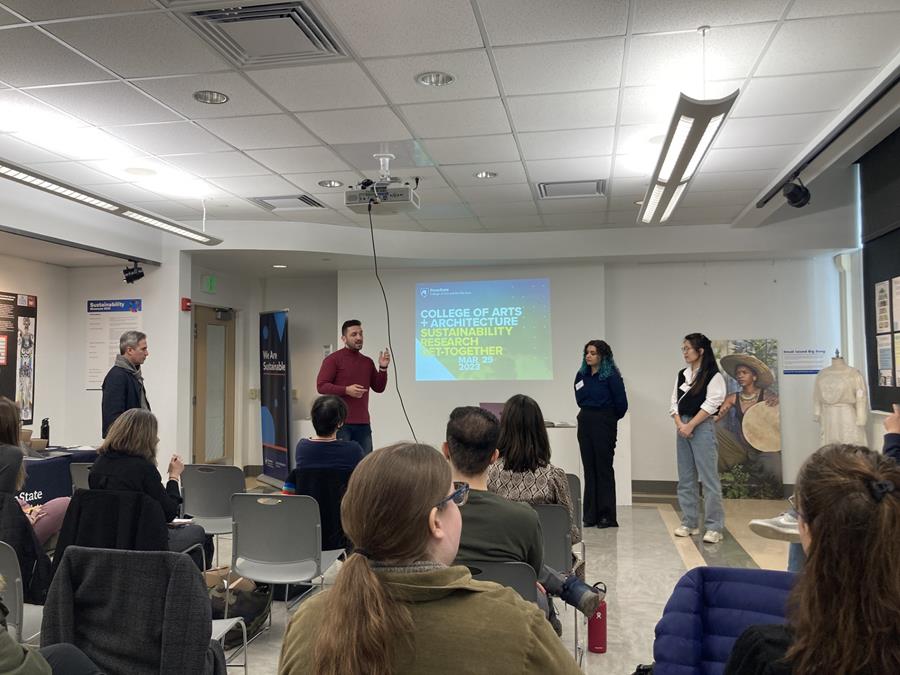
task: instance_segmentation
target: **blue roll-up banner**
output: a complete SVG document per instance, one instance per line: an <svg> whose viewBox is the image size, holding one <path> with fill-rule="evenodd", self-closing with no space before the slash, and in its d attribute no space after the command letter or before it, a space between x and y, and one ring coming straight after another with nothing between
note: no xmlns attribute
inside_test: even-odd
<svg viewBox="0 0 900 675"><path fill-rule="evenodd" d="M289 473L290 463L289 439L290 435L290 380L288 330L288 311L282 310L260 313L260 369L261 437L264 475L278 481L284 481Z"/></svg>

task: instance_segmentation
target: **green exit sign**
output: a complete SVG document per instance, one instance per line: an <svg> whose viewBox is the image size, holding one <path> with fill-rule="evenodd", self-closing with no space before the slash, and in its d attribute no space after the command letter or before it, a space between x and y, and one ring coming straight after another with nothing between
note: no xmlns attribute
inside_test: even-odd
<svg viewBox="0 0 900 675"><path fill-rule="evenodd" d="M216 293L217 282L217 278L213 275L202 275L202 285L204 293L212 294Z"/></svg>

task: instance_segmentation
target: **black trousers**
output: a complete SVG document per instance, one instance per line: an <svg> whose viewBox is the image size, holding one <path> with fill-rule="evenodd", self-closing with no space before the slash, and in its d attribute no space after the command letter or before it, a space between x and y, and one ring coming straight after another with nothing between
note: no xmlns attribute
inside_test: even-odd
<svg viewBox="0 0 900 675"><path fill-rule="evenodd" d="M611 522L616 522L616 494L613 462L617 437L617 418L613 409L606 408L582 408L578 415L578 423L577 434L584 472L583 520L587 523L597 523L604 519Z"/></svg>

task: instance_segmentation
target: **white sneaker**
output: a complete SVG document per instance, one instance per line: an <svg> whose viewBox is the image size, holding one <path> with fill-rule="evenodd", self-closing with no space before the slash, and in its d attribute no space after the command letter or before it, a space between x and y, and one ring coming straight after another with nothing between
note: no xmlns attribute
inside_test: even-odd
<svg viewBox="0 0 900 675"><path fill-rule="evenodd" d="M713 530L707 530L702 538L703 542L713 544L719 543L725 538L721 532Z"/></svg>
<svg viewBox="0 0 900 675"><path fill-rule="evenodd" d="M686 537L699 534L700 531L699 528L689 528L684 525L682 525L677 528L673 532L675 536L680 537Z"/></svg>
<svg viewBox="0 0 900 675"><path fill-rule="evenodd" d="M797 518L787 511L775 517L767 519L755 519L750 521L749 526L751 530L758 535L766 538L795 543L800 542L798 523Z"/></svg>

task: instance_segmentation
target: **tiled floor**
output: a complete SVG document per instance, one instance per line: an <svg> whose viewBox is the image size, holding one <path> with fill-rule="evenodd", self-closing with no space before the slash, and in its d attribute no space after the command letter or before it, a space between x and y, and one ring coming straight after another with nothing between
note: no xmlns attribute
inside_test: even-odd
<svg viewBox="0 0 900 675"><path fill-rule="evenodd" d="M786 507L783 501L726 501L726 539L719 545L702 544L699 537L677 539L670 533L679 523L677 512L671 503L645 504L618 508L619 529L590 529L585 532L588 582L603 581L608 584L608 651L604 654L586 653L584 660L584 672L608 675L631 675L637 663L652 663L653 630L674 585L686 570L701 564L786 569L787 544L763 539L751 533L746 523L752 518L774 516ZM255 640L250 646L250 672L256 675L270 675L276 672L285 624L285 607L283 602L276 602L273 611L273 627ZM561 616L564 629L563 640L568 646L573 644L573 611L569 608ZM230 560L230 540L220 538L220 559L224 563ZM326 585L336 572L333 568L326 576Z"/></svg>

